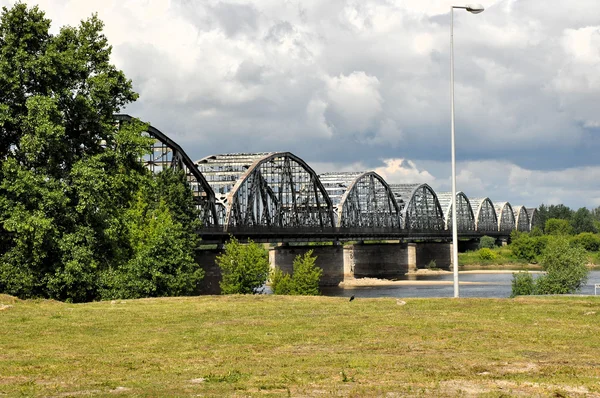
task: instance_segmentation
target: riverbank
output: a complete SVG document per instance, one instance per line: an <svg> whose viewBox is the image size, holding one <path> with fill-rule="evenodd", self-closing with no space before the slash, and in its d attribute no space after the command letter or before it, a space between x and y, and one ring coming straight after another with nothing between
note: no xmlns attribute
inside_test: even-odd
<svg viewBox="0 0 600 398"><path fill-rule="evenodd" d="M22 301L0 294L0 338L2 342L0 395L13 396L231 396L502 396L558 396L585 397L600 396L598 373L600 350L596 340L600 332L600 297L526 297L515 299L434 299L358 298L351 302L340 297L246 296L211 296L134 300L73 304L42 300Z"/></svg>

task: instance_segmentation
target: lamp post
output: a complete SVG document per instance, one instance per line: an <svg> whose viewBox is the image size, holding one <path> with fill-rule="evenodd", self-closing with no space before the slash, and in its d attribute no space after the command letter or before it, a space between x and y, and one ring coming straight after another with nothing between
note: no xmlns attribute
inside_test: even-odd
<svg viewBox="0 0 600 398"><path fill-rule="evenodd" d="M474 14L480 13L484 11L484 7L478 4L463 6L451 6L451 26L450 39L451 51L450 56L451 88L451 153L452 175L452 253L453 271L454 297L459 298L458 265L458 247L457 224L456 197L456 175L455 152L455 132L454 109L454 81L453 36L453 15L454 9L464 9Z"/></svg>

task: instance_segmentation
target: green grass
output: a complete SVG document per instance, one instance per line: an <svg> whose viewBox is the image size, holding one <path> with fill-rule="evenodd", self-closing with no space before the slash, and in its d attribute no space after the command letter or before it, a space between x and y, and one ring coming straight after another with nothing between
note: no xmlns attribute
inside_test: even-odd
<svg viewBox="0 0 600 398"><path fill-rule="evenodd" d="M0 396L240 396L504 396L590 396L600 393L600 297L532 297L513 299L405 299L405 306L391 298L349 300L331 297L257 296L212 296L118 301L83 304L68 304L51 301L20 301L0 294Z"/></svg>

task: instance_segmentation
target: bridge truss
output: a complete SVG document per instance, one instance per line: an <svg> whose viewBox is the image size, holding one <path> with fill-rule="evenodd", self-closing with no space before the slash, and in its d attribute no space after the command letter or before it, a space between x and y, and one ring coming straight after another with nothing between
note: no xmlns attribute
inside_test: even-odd
<svg viewBox="0 0 600 398"><path fill-rule="evenodd" d="M389 228L400 229L402 225L402 218L400 210L393 194L390 188L383 178L376 173L372 172L341 172L320 174L319 177L333 203L337 227L352 228Z"/></svg>
<svg viewBox="0 0 600 398"><path fill-rule="evenodd" d="M428 184L389 184L401 209L404 222L403 228L410 230L417 230L440 231L445 229L443 213L436 194Z"/></svg>
<svg viewBox="0 0 600 398"><path fill-rule="evenodd" d="M513 208L514 212L515 224L516 230L524 232L530 231L530 225L528 213L524 206L517 206Z"/></svg>
<svg viewBox="0 0 600 398"><path fill-rule="evenodd" d="M473 198L469 200L472 206L475 218L476 227L476 231L482 233L498 232L498 218L493 203L489 198L485 197L486 198Z"/></svg>
<svg viewBox="0 0 600 398"><path fill-rule="evenodd" d="M151 172L156 173L169 168L177 168L183 170L186 176L186 180L191 190L198 209L200 210L200 215L203 226L208 227L214 227L217 222L217 217L214 192L204 177L197 168L193 162L177 143L154 127L148 126L146 133L148 136L154 139L153 143L148 154L143 157L142 162ZM114 115L115 119L120 126L124 123L132 122L135 119L129 115L123 114Z"/></svg>
<svg viewBox="0 0 600 398"><path fill-rule="evenodd" d="M509 233L516 228L515 217L513 209L509 202L501 202L499 203L495 203L494 207L498 221L498 231L505 232Z"/></svg>
<svg viewBox="0 0 600 398"><path fill-rule="evenodd" d="M213 155L199 160L195 163L215 192L219 223L227 229L231 227L302 228L306 227L315 228L334 227L333 207L330 198L315 172L300 158L288 152L273 152L271 153L244 153Z"/></svg>
<svg viewBox="0 0 600 398"><path fill-rule="evenodd" d="M327 173L318 176L306 162L289 152L213 154L194 163L176 142L154 127L148 125L146 134L154 139L149 154L140 159L151 172L157 173L168 168L182 169L201 215L203 227L200 233L203 237L212 234L222 241L230 232L241 238L248 237L255 239L315 240L332 239L346 240L377 239L449 239L451 226L451 193L436 194L428 184L389 184L374 171ZM513 230L530 231L537 223L536 208L512 207L508 202L500 202L495 206L489 198L468 199L464 193L457 192L457 227L462 237L474 237L484 234L506 236ZM135 120L130 115L114 115L118 125Z"/></svg>
<svg viewBox="0 0 600 398"><path fill-rule="evenodd" d="M457 213L457 228L458 232L468 232L475 231L475 218L469 200L465 194L460 191L456 193ZM444 192L436 194L444 215L445 228L450 231L452 227L452 192Z"/></svg>

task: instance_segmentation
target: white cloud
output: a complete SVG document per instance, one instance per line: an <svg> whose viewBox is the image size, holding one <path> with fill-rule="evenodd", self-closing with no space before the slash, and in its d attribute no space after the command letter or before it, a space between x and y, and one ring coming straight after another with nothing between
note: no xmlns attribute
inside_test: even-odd
<svg viewBox="0 0 600 398"><path fill-rule="evenodd" d="M413 183L426 183L431 184L435 181L435 177L425 170L420 170L414 162L410 160L398 158L399 159L387 159L383 161L385 165L374 170L379 174L389 183L398 183L402 184Z"/></svg>
<svg viewBox="0 0 600 398"><path fill-rule="evenodd" d="M141 99L126 110L174 136L194 158L222 152L288 150L305 157L308 163L334 167L338 170L378 168L396 182L413 178L448 190L449 118L449 0L310 0L300 1L260 0L122 0L36 0L53 21L53 30L64 24L75 25L95 11L105 23L108 40L114 46L113 61L132 79ZM459 164L459 182L469 191L501 200L514 198L532 206L550 200L593 205L598 203L597 154L600 150L598 103L600 99L600 34L597 17L600 7L598 0L558 1L481 0L487 11L476 16L458 9L454 16L457 155L466 160ZM0 0L0 4L11 5L14 1Z"/></svg>

